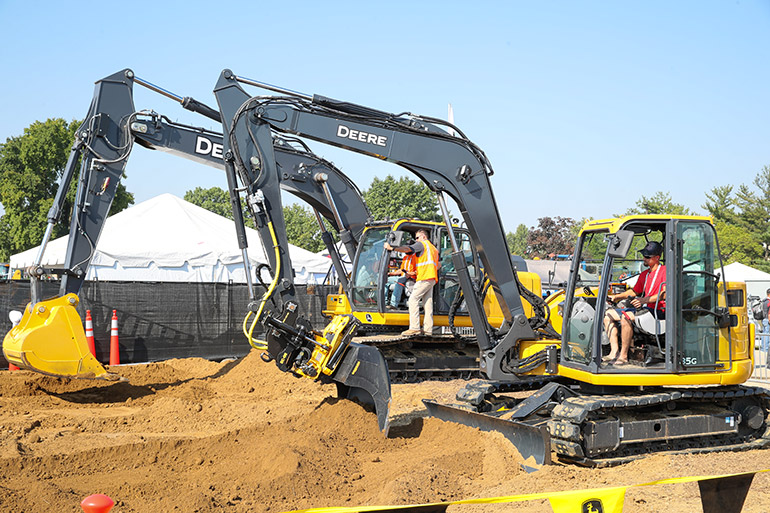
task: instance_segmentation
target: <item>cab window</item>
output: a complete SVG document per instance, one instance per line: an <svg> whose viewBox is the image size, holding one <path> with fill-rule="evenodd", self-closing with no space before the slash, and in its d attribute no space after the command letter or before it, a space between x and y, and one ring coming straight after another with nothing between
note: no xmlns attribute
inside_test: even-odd
<svg viewBox="0 0 770 513"><path fill-rule="evenodd" d="M451 305L454 300L456 295L460 288L454 263L451 256L452 252L452 246L446 229L441 229L438 246L439 256L441 267L439 273L438 294L439 298L437 310L441 312L448 312ZM467 231L455 229L454 232L458 247L463 254L465 258L471 278L474 279L478 276L478 270L475 264L473 245L470 235Z"/></svg>
<svg viewBox="0 0 770 513"><path fill-rule="evenodd" d="M563 333L563 350L565 359L585 364L591 361L594 344L594 326L597 321L597 310L602 306L597 304L597 298L602 268L608 244L609 237L606 231L586 232L581 236L579 249L576 260L573 265L576 275L572 292L572 297L569 301L570 314Z"/></svg>
<svg viewBox="0 0 770 513"><path fill-rule="evenodd" d="M374 228L366 231L362 239L352 274L352 284L351 288L353 304L359 307L377 307L377 283L386 237L390 230L386 228Z"/></svg>

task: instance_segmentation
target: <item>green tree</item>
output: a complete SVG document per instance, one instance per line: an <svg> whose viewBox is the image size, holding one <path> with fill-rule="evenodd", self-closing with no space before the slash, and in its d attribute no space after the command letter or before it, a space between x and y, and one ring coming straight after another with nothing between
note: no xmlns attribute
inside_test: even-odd
<svg viewBox="0 0 770 513"><path fill-rule="evenodd" d="M575 245L574 232L576 223L574 219L559 217L554 218L548 217L538 218L538 227L530 229L527 241L531 257L536 257L543 258L553 254L571 254L574 250Z"/></svg>
<svg viewBox="0 0 770 513"><path fill-rule="evenodd" d="M526 256L528 248L527 247L527 240L529 231L524 224L519 224L515 232L508 232L506 235L506 239L509 251L512 254L520 256Z"/></svg>
<svg viewBox="0 0 770 513"><path fill-rule="evenodd" d="M47 222L47 213L53 203L59 180L65 167L79 122L74 121L69 123L59 118L34 123L24 129L23 135L9 138L0 147L0 199L5 211L0 221L0 260L6 260L13 254L40 244ZM65 202L60 223L54 227L53 238L68 233L71 208L74 203L77 180L73 180ZM117 213L133 203L133 196L120 184L109 214Z"/></svg>
<svg viewBox="0 0 770 513"><path fill-rule="evenodd" d="M660 214L683 215L693 215L692 211L686 207L673 201L669 193L660 191L650 198L643 196L636 202L636 207L627 210L625 215L644 214Z"/></svg>
<svg viewBox="0 0 770 513"><path fill-rule="evenodd" d="M703 206L714 218L723 258L727 262L739 262L770 272L770 198L770 166L764 166L753 181L753 187L743 184L736 188L732 185L714 187L706 196L707 200Z"/></svg>
<svg viewBox="0 0 770 513"><path fill-rule="evenodd" d="M423 184L414 180L404 177L397 180L389 174L384 180L375 178L369 188L363 192L364 200L375 219L387 219L414 218L429 221L438 221L442 219L438 209L438 202L434 193Z"/></svg>
<svg viewBox="0 0 770 513"><path fill-rule="evenodd" d="M715 219L715 226L719 243L720 250L724 264L739 262L748 264L758 262L762 257L763 248L756 240L753 235L738 224L731 224L721 220Z"/></svg>
<svg viewBox="0 0 770 513"><path fill-rule="evenodd" d="M724 263L740 262L748 264L762 259L762 245L740 212L735 211L739 202L733 194L733 185L715 186L706 196L707 200L702 206L714 219L717 234ZM749 191L744 190L744 199Z"/></svg>
<svg viewBox="0 0 770 513"><path fill-rule="evenodd" d="M215 186L207 189L200 187L187 191L182 199L231 220L233 219L232 207L230 199L229 193L223 189ZM256 229L256 225L247 208L245 199L241 196L240 200L242 212L244 216L244 222L246 226Z"/></svg>
<svg viewBox="0 0 770 513"><path fill-rule="evenodd" d="M756 191L751 189L746 185L741 185L736 194L736 204L740 211L740 225L750 233L762 249L761 254L761 260L764 264L770 261L770 166L764 166L753 182L756 187ZM752 264L759 263L755 260Z"/></svg>
<svg viewBox="0 0 770 513"><path fill-rule="evenodd" d="M721 221L730 224L738 224L740 221L738 213L735 211L736 201L732 193L734 187L731 185L713 187L710 193L706 193L707 201L701 206L717 221Z"/></svg>
<svg viewBox="0 0 770 513"><path fill-rule="evenodd" d="M298 204L295 204L284 207L284 213L287 235L289 242L304 249L314 252L322 251L325 247L321 237L321 231L315 216L311 209Z"/></svg>

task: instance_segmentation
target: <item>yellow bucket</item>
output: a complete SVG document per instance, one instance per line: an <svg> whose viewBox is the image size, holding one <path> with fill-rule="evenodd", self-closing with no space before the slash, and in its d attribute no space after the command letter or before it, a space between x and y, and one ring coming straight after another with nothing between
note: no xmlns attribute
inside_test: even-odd
<svg viewBox="0 0 770 513"><path fill-rule="evenodd" d="M27 305L21 320L5 337L3 343L3 352L7 360L14 365L48 375L72 378L91 378L113 380L121 379L116 375L108 372L89 351L82 322L76 310L79 300L75 293Z"/></svg>

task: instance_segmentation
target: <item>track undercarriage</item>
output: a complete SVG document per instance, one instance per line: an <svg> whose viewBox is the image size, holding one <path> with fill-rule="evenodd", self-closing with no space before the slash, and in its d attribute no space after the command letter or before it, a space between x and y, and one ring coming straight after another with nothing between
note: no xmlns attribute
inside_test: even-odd
<svg viewBox="0 0 770 513"><path fill-rule="evenodd" d="M469 384L456 395L461 404L452 406L451 414L430 411L434 416L468 424L479 422L473 417L488 416L493 418L495 429L512 433L538 428L548 433L550 449L562 460L591 467L617 465L655 452L693 453L745 450L770 446L770 394L763 388L744 386L730 386L701 388L626 390L605 394L579 392L576 387L552 381L525 398L512 397L520 385L497 383ZM524 447L527 454L533 453L531 447ZM548 460L547 454L535 459Z"/></svg>
<svg viewBox="0 0 770 513"><path fill-rule="evenodd" d="M377 347L387 361L391 383L413 383L431 380L476 379L483 377L479 369L479 352L475 343L468 344L464 341L459 341L451 335L437 335L429 336L423 335L408 337L401 336L399 332L387 333L369 333L359 329L360 336L355 337L357 343Z"/></svg>

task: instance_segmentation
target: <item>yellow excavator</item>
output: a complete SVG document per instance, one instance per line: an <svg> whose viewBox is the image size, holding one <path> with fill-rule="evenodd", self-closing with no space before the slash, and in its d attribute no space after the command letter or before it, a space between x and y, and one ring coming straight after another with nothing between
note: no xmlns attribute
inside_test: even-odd
<svg viewBox="0 0 770 513"><path fill-rule="evenodd" d="M377 347L385 356L392 380L478 376L478 355L466 346L473 329L462 299L456 276L448 260L435 292L437 335L405 339L397 335L408 321L404 301L389 310L383 302L393 299L378 293L387 287L387 274L369 273L374 279L363 286L356 285L371 261L380 269L388 270L387 261L398 266L398 260L387 255L378 239L383 232L405 237L425 227L445 254L450 249L444 224L410 219L374 222L356 185L330 163L314 155L297 139L274 137L273 144L279 170L274 177L261 175L261 200L250 202L264 240L275 240L267 252L276 280L270 296L293 301L291 276L287 250L274 251L274 247L287 248L278 187L311 205L317 214L325 242L341 284L341 292L328 297L327 317L351 315L359 324L356 341ZM88 352L81 320L77 313L78 295L121 173L135 143L151 150L162 151L219 169L224 169L222 133L176 123L152 110L136 111L131 97L134 84L145 86L216 122L222 122L221 113L189 97L179 96L132 75L131 70L124 70L98 81L85 123L80 127L59 191L65 191L77 170L78 159L82 159L77 215L73 217L67 261L62 269L44 269L38 265L29 270L33 283L46 272L63 276L60 295L43 302L33 286L33 299L22 322L10 332L4 345L7 357L18 366L51 375L116 379ZM488 293L485 305L492 326L499 326L503 319L493 294ZM470 262L479 260L467 230L454 226ZM49 214L49 230L58 221L64 196L58 195ZM343 247L354 260L352 279L347 275L337 248ZM225 100L225 108L238 107L249 95L237 90ZM539 285L534 274L520 273L521 277L539 298ZM249 341L261 347L252 334L259 324L253 314L245 330ZM342 245L335 245L321 218L338 231ZM266 218L271 217L274 230L270 231ZM366 250L357 251L363 237ZM254 179L247 173L237 178ZM478 272L476 280L485 278Z"/></svg>
<svg viewBox="0 0 770 513"><path fill-rule="evenodd" d="M569 282L562 296L554 296L546 306L562 313L550 323L542 323L544 316L528 316L523 305L524 292L511 260L491 184L492 168L483 151L454 126L442 120L406 113L394 114L317 95L304 94L255 81L224 70L216 90L247 84L278 92L280 96L254 96L240 106L225 133L236 166L246 168L255 156L266 170L274 165L269 144L259 144L271 132L303 137L395 163L418 176L437 196L451 250L450 256L474 330L481 370L489 380L459 391L457 405L426 404L430 412L442 418L499 431L512 440L523 455L541 463L549 461L552 448L563 459L585 465L614 464L655 451L702 451L746 449L767 446L770 404L764 389L744 385L753 369L753 327L748 318L744 283L725 282L715 229L709 217L661 215L633 216L589 222L583 227L572 258ZM634 286L643 274L645 260L639 252L651 241L660 245L665 287L657 292L665 301L665 321L657 313L652 326L635 328L628 362L606 361L612 344L605 341L606 315L630 308L611 304L607 299ZM469 262L445 206L448 195L457 205L480 263ZM499 327L491 324L484 305L488 288L479 288L473 274L481 272L504 317ZM527 389L535 391L523 400L510 393ZM560 337L549 328L561 321ZM278 336L277 346L288 343L288 336Z"/></svg>

